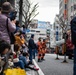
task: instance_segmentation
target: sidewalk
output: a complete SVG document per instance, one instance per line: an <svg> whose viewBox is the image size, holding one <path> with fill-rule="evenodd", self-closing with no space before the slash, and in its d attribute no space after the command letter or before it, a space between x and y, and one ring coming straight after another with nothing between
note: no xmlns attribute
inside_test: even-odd
<svg viewBox="0 0 76 75"><path fill-rule="evenodd" d="M27 68L26 73L28 75L39 75L38 72L38 71L31 70ZM35 66L37 67L35 64L35 62L33 62L34 64L35 65L31 65L32 67ZM36 60L32 60L34 61Z"/></svg>
<svg viewBox="0 0 76 75"><path fill-rule="evenodd" d="M41 69L38 65L36 61L33 59L33 62L36 67L40 69L38 71L30 70L26 71L26 74L29 75L44 75L44 74Z"/></svg>
<svg viewBox="0 0 76 75"><path fill-rule="evenodd" d="M30 70L25 72L27 73L25 74L30 75L38 75L38 73L36 71Z"/></svg>

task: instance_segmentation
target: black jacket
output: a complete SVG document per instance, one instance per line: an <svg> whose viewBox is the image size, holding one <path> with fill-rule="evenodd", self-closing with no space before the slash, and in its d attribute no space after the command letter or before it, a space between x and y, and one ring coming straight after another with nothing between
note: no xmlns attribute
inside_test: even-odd
<svg viewBox="0 0 76 75"><path fill-rule="evenodd" d="M30 49L36 49L36 47L35 43L33 39L29 39L28 46Z"/></svg>
<svg viewBox="0 0 76 75"><path fill-rule="evenodd" d="M76 17L74 17L71 21L70 25L71 23L71 32L72 42L76 47Z"/></svg>

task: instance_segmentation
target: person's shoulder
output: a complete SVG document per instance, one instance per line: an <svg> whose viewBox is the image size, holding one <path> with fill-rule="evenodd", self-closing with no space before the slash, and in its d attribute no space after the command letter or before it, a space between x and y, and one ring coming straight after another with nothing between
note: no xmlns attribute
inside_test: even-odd
<svg viewBox="0 0 76 75"><path fill-rule="evenodd" d="M29 41L33 41L32 37L31 39L30 37Z"/></svg>
<svg viewBox="0 0 76 75"><path fill-rule="evenodd" d="M1 14L0 13L0 18L6 20L7 18L5 15Z"/></svg>

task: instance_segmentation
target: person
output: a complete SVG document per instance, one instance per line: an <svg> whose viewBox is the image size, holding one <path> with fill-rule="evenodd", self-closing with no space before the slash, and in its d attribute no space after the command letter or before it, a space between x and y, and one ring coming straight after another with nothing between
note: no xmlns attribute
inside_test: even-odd
<svg viewBox="0 0 76 75"><path fill-rule="evenodd" d="M20 56L20 53L19 48L20 48L18 44L17 43L14 47L14 52L16 53L13 53L13 58L14 66L16 67L20 67L21 69L25 69L26 59L24 57Z"/></svg>
<svg viewBox="0 0 76 75"><path fill-rule="evenodd" d="M46 60L44 58L46 50L46 41L47 40L43 39L42 46L42 56L41 60Z"/></svg>
<svg viewBox="0 0 76 75"><path fill-rule="evenodd" d="M13 8L9 2L4 2L1 9L0 20L0 39L4 40L10 44L11 40L10 42L10 39L7 28L7 17L8 19L8 27L10 32L14 32L16 30L15 21L10 21L9 14L12 10L13 12Z"/></svg>
<svg viewBox="0 0 76 75"><path fill-rule="evenodd" d="M25 33L24 37L26 40L26 29L25 25L21 26L23 27L23 32Z"/></svg>
<svg viewBox="0 0 76 75"><path fill-rule="evenodd" d="M19 58L19 60L15 62L14 63L15 66L18 67L22 68L23 69L29 68L29 69L37 71L38 70L40 69L38 68L29 66L29 61L31 60L28 59L29 55L28 53L21 53L23 52L19 53L18 54L19 47L20 46L16 45L14 46L14 50L16 54L15 53L14 58Z"/></svg>
<svg viewBox="0 0 76 75"><path fill-rule="evenodd" d="M20 46L18 47L23 47L24 46L25 48L25 40L23 36L24 33L21 31L17 31L17 33L15 35L15 40L16 38L15 45L18 44Z"/></svg>
<svg viewBox="0 0 76 75"><path fill-rule="evenodd" d="M21 26L23 27L23 31L25 32L26 35L26 29L25 25Z"/></svg>
<svg viewBox="0 0 76 75"><path fill-rule="evenodd" d="M16 24L16 31L13 33L17 33L15 32L20 31L20 24L18 20L17 20L15 24Z"/></svg>
<svg viewBox="0 0 76 75"><path fill-rule="evenodd" d="M34 58L35 60L35 51L36 47L35 49L36 46L34 40L34 34L32 34L30 39L29 40L28 44L29 52L28 50L30 57L29 55L30 63L31 65L32 63L32 59Z"/></svg>
<svg viewBox="0 0 76 75"><path fill-rule="evenodd" d="M3 40L0 40L0 71L2 67L2 70L0 74L2 75L4 70L8 67L8 62L6 54L9 52L10 48L10 44Z"/></svg>
<svg viewBox="0 0 76 75"><path fill-rule="evenodd" d="M71 23L71 34L72 42L74 45L74 70L72 71L74 71L73 74L74 75L76 75L76 17L75 17L71 20L70 25Z"/></svg>
<svg viewBox="0 0 76 75"><path fill-rule="evenodd" d="M37 43L38 47L38 62L41 62L42 54L42 45L41 38L39 38Z"/></svg>
<svg viewBox="0 0 76 75"><path fill-rule="evenodd" d="M23 53L23 55L26 59L27 63L25 66L25 67L30 69L33 70L38 71L40 69L35 66L31 67L29 61L30 63L29 57L29 53L25 52L27 53Z"/></svg>

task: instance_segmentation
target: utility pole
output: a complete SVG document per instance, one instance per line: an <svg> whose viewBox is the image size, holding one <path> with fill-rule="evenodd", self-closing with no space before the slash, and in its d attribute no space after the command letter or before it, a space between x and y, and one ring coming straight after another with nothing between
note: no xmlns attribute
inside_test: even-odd
<svg viewBox="0 0 76 75"><path fill-rule="evenodd" d="M23 5L23 0L19 0L19 21L21 26L22 24L22 15L23 11L22 13Z"/></svg>
<svg viewBox="0 0 76 75"><path fill-rule="evenodd" d="M68 21L68 9L67 8L68 4L68 0L64 0L64 19L65 25L69 24L67 23ZM66 31L64 31L64 35L65 43L63 45L64 49L63 47L64 51L64 59L63 63L67 63L66 56L66 34L67 28L63 29ZM68 26L66 26L66 27L67 27Z"/></svg>

